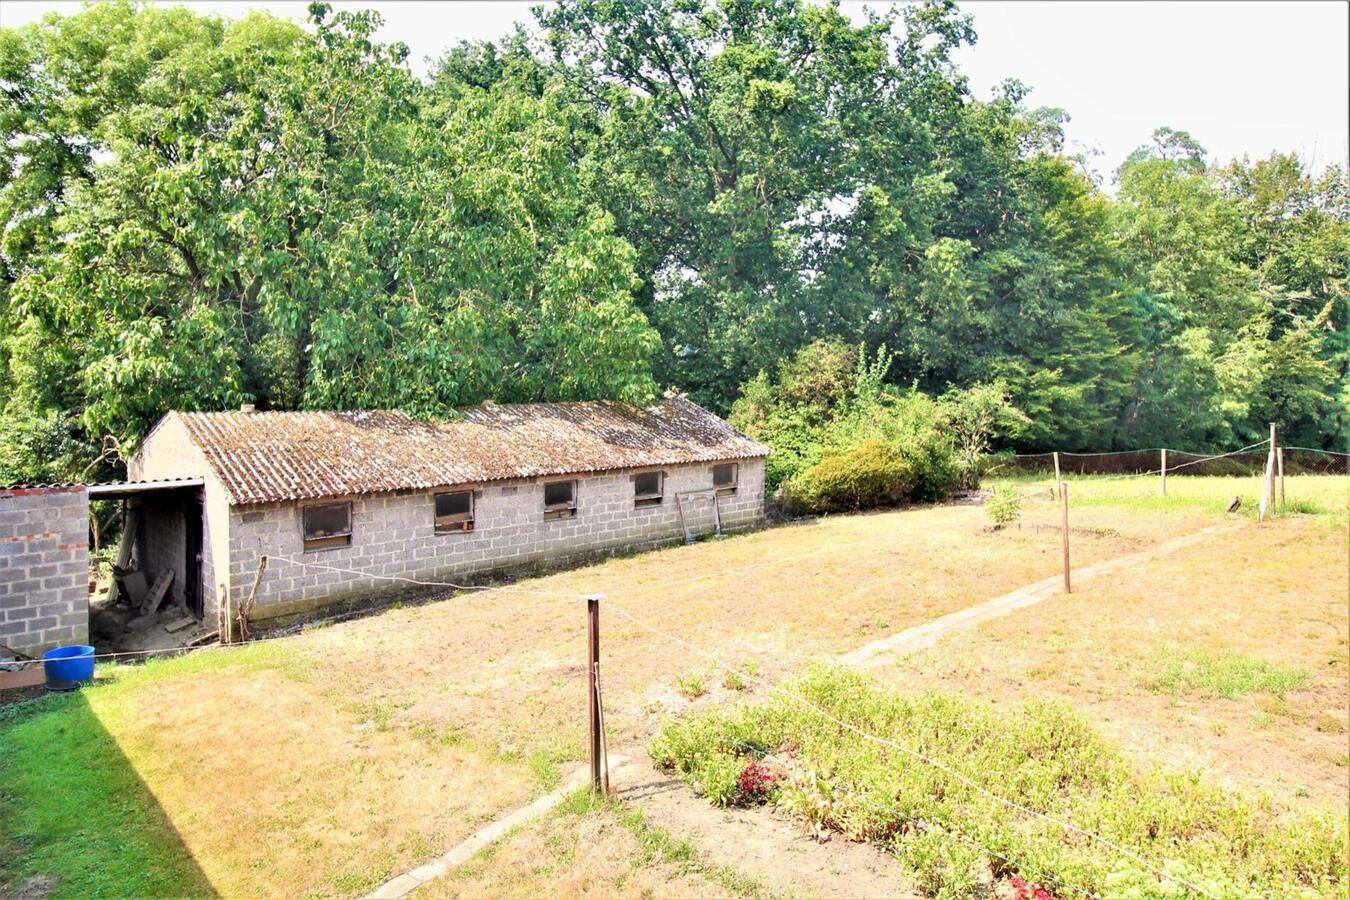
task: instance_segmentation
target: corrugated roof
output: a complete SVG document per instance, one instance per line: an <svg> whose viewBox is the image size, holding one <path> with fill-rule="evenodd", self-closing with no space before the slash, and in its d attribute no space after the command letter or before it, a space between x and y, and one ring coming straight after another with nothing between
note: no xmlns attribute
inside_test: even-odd
<svg viewBox="0 0 1350 900"><path fill-rule="evenodd" d="M22 490L33 491L46 490L50 491L63 490L86 489L90 496L115 496L148 491L199 487L203 485L203 479L199 477L139 481L135 480L121 481L91 482L27 483L0 484L0 491L17 491Z"/></svg>
<svg viewBox="0 0 1350 900"><path fill-rule="evenodd" d="M767 456L770 450L685 398L673 396L644 409L612 402L485 405L461 410L462 419L443 421L416 420L398 411L176 413L236 504L304 499L629 468Z"/></svg>

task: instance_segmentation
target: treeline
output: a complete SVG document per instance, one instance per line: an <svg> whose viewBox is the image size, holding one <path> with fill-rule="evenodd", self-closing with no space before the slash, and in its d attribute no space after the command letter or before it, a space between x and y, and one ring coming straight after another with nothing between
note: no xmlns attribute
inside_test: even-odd
<svg viewBox="0 0 1350 900"><path fill-rule="evenodd" d="M934 397L926 421L944 424L961 402L995 397L1014 426L991 434L1020 448L1234 447L1279 421L1291 444L1338 447L1345 432L1350 201L1343 169L1314 173L1292 154L1213 167L1187 133L1163 129L1121 165L1113 198L1063 148L1064 111L1031 108L1014 80L989 99L975 98L950 56L976 35L955 5L934 1L856 25L836 7L789 0L567 0L539 13L539 33L450 48L426 80L411 75L404 47L373 42L378 17L312 6L309 30L258 12L228 21L179 8L110 3L0 34L0 397L0 481L79 477L109 436L127 453L166 409L399 407L428 417L477 400L645 399L670 386L748 423L782 405L764 400L811 354L868 361L888 398Z"/></svg>

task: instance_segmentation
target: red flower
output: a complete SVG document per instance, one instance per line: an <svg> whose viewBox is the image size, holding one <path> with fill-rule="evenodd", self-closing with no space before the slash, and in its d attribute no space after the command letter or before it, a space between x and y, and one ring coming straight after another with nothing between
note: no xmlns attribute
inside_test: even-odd
<svg viewBox="0 0 1350 900"><path fill-rule="evenodd" d="M1016 900L1053 900L1052 895L1043 888L1018 876L1014 876L1010 879L1010 883L1014 889Z"/></svg>
<svg viewBox="0 0 1350 900"><path fill-rule="evenodd" d="M762 800L776 787L778 779L777 775L767 767L759 763L752 762L747 764L740 774L738 784L740 792L746 800L757 801Z"/></svg>

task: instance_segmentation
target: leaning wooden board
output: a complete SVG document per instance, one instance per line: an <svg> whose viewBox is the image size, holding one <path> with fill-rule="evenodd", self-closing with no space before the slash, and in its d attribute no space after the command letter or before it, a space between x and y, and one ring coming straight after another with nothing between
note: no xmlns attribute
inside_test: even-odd
<svg viewBox="0 0 1350 900"><path fill-rule="evenodd" d="M174 574L173 570L165 570L155 581L149 592L145 603L141 609L142 615L154 615L158 610L173 580Z"/></svg>

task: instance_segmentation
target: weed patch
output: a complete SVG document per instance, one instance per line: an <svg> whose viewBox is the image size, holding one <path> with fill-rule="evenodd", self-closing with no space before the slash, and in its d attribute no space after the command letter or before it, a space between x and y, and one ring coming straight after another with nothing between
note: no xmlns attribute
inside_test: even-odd
<svg viewBox="0 0 1350 900"><path fill-rule="evenodd" d="M1281 694L1299 687L1308 679L1307 671L1300 669L1281 669L1262 660L1229 651L1215 652L1203 649L1180 650L1173 648L1159 654L1160 669L1143 680L1144 687L1157 693L1174 694L1196 694L1204 697L1230 699L1253 693Z"/></svg>
<svg viewBox="0 0 1350 900"><path fill-rule="evenodd" d="M1280 895L1342 892L1347 878L1345 822L1329 812L1293 817L1269 804L1206 783L1200 774L1138 769L1066 705L1034 701L1009 712L951 695L932 693L911 697L881 690L855 672L817 667L791 688L839 719L966 772L980 784L1031 809L1104 836L1175 876L1166 880L1118 851L1050 821L1019 813L909 753L862 738L786 698L716 707L667 726L650 744L653 759L698 786L715 805L744 802L740 782L749 765L765 762L784 766L790 774L776 789L779 808L810 828L877 843L894 853L923 891L938 896L962 896L978 890L981 876L1062 892L1046 873L1078 889L1116 896L1151 896L1188 893L1180 878L1215 895Z"/></svg>
<svg viewBox="0 0 1350 900"><path fill-rule="evenodd" d="M677 676L676 681L677 692L686 699L692 700L702 696L706 693L706 685L703 676L695 674L693 675Z"/></svg>

